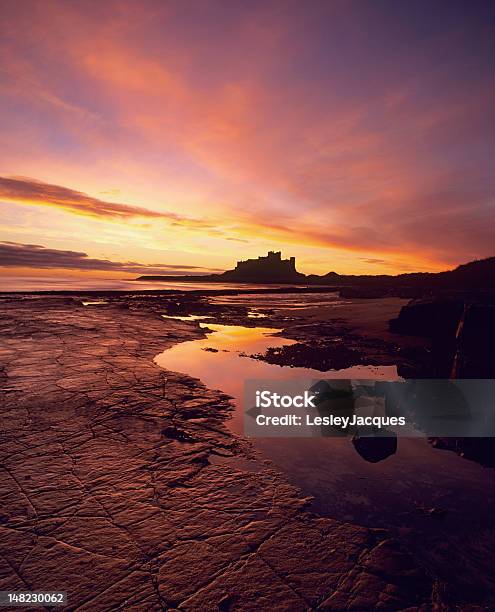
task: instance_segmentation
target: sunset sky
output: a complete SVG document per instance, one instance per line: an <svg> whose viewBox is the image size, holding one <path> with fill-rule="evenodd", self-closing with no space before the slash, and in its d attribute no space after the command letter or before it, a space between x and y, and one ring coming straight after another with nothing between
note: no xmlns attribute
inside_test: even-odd
<svg viewBox="0 0 495 612"><path fill-rule="evenodd" d="M445 269L472 259L494 255L495 140L495 1L297 0L60 1L2 0L0 11L0 274L89 273L122 277L144 272L196 273L231 268L237 260L276 250L296 257L300 272L385 273Z"/></svg>

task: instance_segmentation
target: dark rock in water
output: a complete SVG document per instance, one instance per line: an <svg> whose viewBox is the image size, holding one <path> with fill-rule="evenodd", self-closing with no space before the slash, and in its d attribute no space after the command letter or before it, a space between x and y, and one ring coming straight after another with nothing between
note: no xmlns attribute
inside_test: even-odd
<svg viewBox="0 0 495 612"><path fill-rule="evenodd" d="M457 347L456 333L464 311L464 302L456 299L442 298L444 299L414 300L401 309L398 318L390 320L389 325L391 332L431 338L431 370L427 378L448 378L451 374Z"/></svg>
<svg viewBox="0 0 495 612"><path fill-rule="evenodd" d="M393 432L388 432L385 436L383 429L381 432L380 437L370 436L361 436L355 435L352 440L352 442L356 450L362 458L371 463L376 463L381 461L396 453L397 449L397 435Z"/></svg>
<svg viewBox="0 0 495 612"><path fill-rule="evenodd" d="M397 365L398 375L406 379L423 378L428 378L431 374L433 367L433 356L431 347L429 342L425 340L425 345L419 346L399 346L397 349L397 356L399 357Z"/></svg>
<svg viewBox="0 0 495 612"><path fill-rule="evenodd" d="M457 332L457 348L452 375L458 378L495 378L495 361L493 357L493 348L495 344L495 304L471 304L466 307Z"/></svg>
<svg viewBox="0 0 495 612"><path fill-rule="evenodd" d="M495 378L495 362L492 357L493 347L495 343L495 305L487 299L485 303L471 303L467 300L450 298L412 301L402 308L397 318L389 321L390 331L397 333L427 337L431 339L431 371L429 377L478 378Z"/></svg>
<svg viewBox="0 0 495 612"><path fill-rule="evenodd" d="M359 350L349 348L341 343L326 344L322 342L321 344L313 344L299 343L287 346L268 349L265 354L251 355L251 357L265 361L270 364L283 365L291 367L309 367L323 372L332 369L341 369L364 363L364 357Z"/></svg>
<svg viewBox="0 0 495 612"><path fill-rule="evenodd" d="M402 308L397 318L390 320L389 325L391 331L397 333L429 337L441 335L455 336L456 329L464 309L464 305L462 301L451 299L424 299L420 300L414 300Z"/></svg>
<svg viewBox="0 0 495 612"><path fill-rule="evenodd" d="M354 411L354 395L351 384L349 380L321 380L311 386L310 390L315 396L315 403L318 413L322 417L327 417L331 416L352 418ZM320 428L321 435L325 437L347 436L348 428L338 426L326 425L322 425Z"/></svg>

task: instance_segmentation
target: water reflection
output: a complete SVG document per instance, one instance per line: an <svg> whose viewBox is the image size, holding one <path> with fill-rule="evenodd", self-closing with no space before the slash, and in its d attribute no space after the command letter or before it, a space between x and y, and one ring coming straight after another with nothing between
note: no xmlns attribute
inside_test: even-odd
<svg viewBox="0 0 495 612"><path fill-rule="evenodd" d="M269 348L286 346L294 344L295 340L274 336L281 329L260 327L249 328L241 326L206 323L198 323L202 328L211 332L206 339L189 341L176 345L157 356L155 362L167 369L183 372L200 379L210 388L219 389L235 398L237 409L228 425L239 434L243 432L243 420L242 401L244 380L261 378L282 379L303 377L314 378L321 378L322 372L308 368L289 368L249 358L247 355L263 353ZM328 378L379 378L389 380L398 379L396 366L364 366L360 365L341 370L334 370L325 374Z"/></svg>
<svg viewBox="0 0 495 612"><path fill-rule="evenodd" d="M495 470L487 470L452 453L435 450L422 438L401 439L396 452L380 462L363 461L362 455L369 451L361 448L361 456L348 438L278 438L253 439L253 444L286 474L288 480L301 488L304 493L314 497L313 507L315 511L338 518L372 526L395 527L402 530L414 527L431 533L434 540L438 535L438 523L432 524L426 509L440 507L450 510L445 523L456 537L473 529L471 517L473 505L477 507L477 522L491 527L492 513L495 508ZM208 387L222 390L235 398L237 408L228 424L235 432L243 433L242 399L245 378L274 379L304 377L316 379L327 378L352 378L393 380L398 378L395 367L358 366L344 370L324 373L305 368L287 368L252 359L244 355L264 352L267 348L291 345L294 341L272 335L280 330L260 327L256 328L200 323L201 327L212 330L207 338L178 344L158 355L154 360L162 367L200 378Z"/></svg>
<svg viewBox="0 0 495 612"><path fill-rule="evenodd" d="M321 380L311 387L310 391L316 395L316 410L321 417L332 415L344 416L351 420L353 416L364 412L368 416L384 416L386 412L385 401L377 390L381 387L366 385L356 385L350 380L331 381ZM321 425L320 430L321 436L350 435L352 444L358 454L367 462L376 463L384 460L397 452L397 434L393 431L386 428L377 429L373 426L348 428L344 432L339 427Z"/></svg>
<svg viewBox="0 0 495 612"><path fill-rule="evenodd" d="M251 307L253 311L266 309L285 310L299 310L314 307L330 306L334 307L341 306L351 303L349 300L345 300L339 297L339 292L330 290L323 293L283 293L279 294L263 293L258 293L235 295L223 295L211 297L210 300L213 304L222 305L238 305Z"/></svg>
<svg viewBox="0 0 495 612"><path fill-rule="evenodd" d="M255 310L250 310L252 311L248 311L247 316L249 318L266 318L267 316L266 314L259 312Z"/></svg>

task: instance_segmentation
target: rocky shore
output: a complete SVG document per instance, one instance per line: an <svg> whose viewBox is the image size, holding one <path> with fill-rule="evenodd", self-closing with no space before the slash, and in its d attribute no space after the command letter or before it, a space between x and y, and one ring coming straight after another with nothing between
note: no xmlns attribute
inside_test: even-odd
<svg viewBox="0 0 495 612"><path fill-rule="evenodd" d="M270 466L247 471L228 461L215 463L215 457L242 457L250 462L254 454L248 442L233 435L224 425L231 409L227 396L205 388L200 381L159 368L152 362L154 355L175 343L201 336L200 327L160 317L151 299L150 306L122 303L101 308L87 308L74 298L41 298L31 299L2 299L0 304L1 408L0 544L1 551L0 589L5 590L67 590L68 609L197 610L299 610L432 609L444 609L442 587L387 531L369 529L306 513L307 500Z"/></svg>

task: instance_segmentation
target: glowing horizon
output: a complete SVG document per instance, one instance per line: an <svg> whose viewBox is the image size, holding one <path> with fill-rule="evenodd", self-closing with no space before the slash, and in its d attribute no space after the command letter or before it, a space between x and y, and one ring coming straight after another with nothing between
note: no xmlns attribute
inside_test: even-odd
<svg viewBox="0 0 495 612"><path fill-rule="evenodd" d="M103 3L30 0L20 3L7 0L0 9L0 97L2 101L0 164L1 242L35 247L22 252L21 266L0 265L0 275L32 273L87 274L91 269L68 268L71 256L54 254L72 252L95 262L94 275L114 273L111 263L168 269L213 271L231 269L237 261L275 250L296 258L299 271L306 273L372 274L446 270L473 259L492 256L492 226L495 184L493 169L495 86L493 82L493 48L488 7L471 9L465 3L407 6L389 2L314 2L310 8L298 2L172 2L120 0Z"/></svg>

